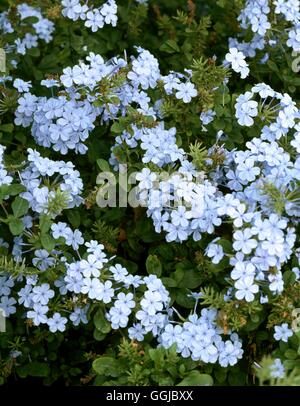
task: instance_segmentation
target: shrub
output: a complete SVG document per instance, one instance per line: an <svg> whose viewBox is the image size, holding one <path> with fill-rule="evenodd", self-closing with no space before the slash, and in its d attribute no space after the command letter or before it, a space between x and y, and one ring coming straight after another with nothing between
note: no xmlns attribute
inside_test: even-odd
<svg viewBox="0 0 300 406"><path fill-rule="evenodd" d="M0 382L38 376L46 384L57 382L80 385L297 385L299 380L299 329L300 287L299 283L300 141L298 81L299 23L300 13L298 0L219 0L214 2L137 0L84 2L77 0L37 1L2 3L0 18L1 41L0 112L0 306L4 331L0 335Z"/></svg>

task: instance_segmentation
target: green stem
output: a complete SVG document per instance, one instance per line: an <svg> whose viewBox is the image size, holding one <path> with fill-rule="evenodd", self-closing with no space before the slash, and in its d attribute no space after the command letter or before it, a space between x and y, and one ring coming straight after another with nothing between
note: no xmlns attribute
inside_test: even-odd
<svg viewBox="0 0 300 406"><path fill-rule="evenodd" d="M7 217L9 214L6 209L4 205L2 204L4 203L1 203L1 207L2 207ZM4 220L0 219L0 221L6 222L6 220Z"/></svg>

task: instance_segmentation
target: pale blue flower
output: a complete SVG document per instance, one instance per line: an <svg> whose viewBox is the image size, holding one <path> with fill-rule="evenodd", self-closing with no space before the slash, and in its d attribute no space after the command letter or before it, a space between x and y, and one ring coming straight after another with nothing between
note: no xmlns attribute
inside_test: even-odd
<svg viewBox="0 0 300 406"><path fill-rule="evenodd" d="M275 340L280 341L288 342L288 340L293 334L292 330L289 328L287 323L282 323L281 325L277 326L274 327L275 331L274 336Z"/></svg>

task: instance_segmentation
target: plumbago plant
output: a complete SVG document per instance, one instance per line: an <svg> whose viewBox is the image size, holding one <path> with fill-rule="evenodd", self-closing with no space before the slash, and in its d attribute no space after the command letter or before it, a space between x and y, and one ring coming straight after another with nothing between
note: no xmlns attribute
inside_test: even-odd
<svg viewBox="0 0 300 406"><path fill-rule="evenodd" d="M35 377L47 384L60 380L67 384L122 385L299 385L300 319L299 229L300 203L300 121L296 54L300 50L299 28L300 12L298 0L220 0L215 2L175 1L99 1L64 0L6 4L0 16L1 44L5 56L0 83L1 98L0 105L0 307L4 328L0 335L0 382Z"/></svg>

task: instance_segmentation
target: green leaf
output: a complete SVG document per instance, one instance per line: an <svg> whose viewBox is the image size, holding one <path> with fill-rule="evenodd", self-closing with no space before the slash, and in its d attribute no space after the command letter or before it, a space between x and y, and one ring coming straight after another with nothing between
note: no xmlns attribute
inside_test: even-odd
<svg viewBox="0 0 300 406"><path fill-rule="evenodd" d="M0 187L0 201L2 201L5 197L9 196L9 185L3 185L1 186Z"/></svg>
<svg viewBox="0 0 300 406"><path fill-rule="evenodd" d="M26 191L26 189L23 185L17 184L13 184L9 185L4 185L0 186L0 200L3 200L5 197L10 196L15 196L20 194L21 192Z"/></svg>
<svg viewBox="0 0 300 406"><path fill-rule="evenodd" d="M162 243L157 246L151 248L149 252L151 253L149 254L157 254L163 258L164 258L164 261L169 261L173 260L174 256L174 253L172 248L169 243Z"/></svg>
<svg viewBox="0 0 300 406"><path fill-rule="evenodd" d="M36 57L40 56L41 53L39 48L31 48L27 50L27 55L34 56L32 57ZM41 75L41 72L38 71L35 66L32 66L32 69L36 78Z"/></svg>
<svg viewBox="0 0 300 406"><path fill-rule="evenodd" d="M192 371L176 386L212 386L213 384L213 379L210 375L206 374L202 374L198 371Z"/></svg>
<svg viewBox="0 0 300 406"><path fill-rule="evenodd" d="M103 312L102 309L98 309L93 318L94 324L97 330L99 330L101 333L106 334L110 332L111 330L111 325L105 317Z"/></svg>
<svg viewBox="0 0 300 406"><path fill-rule="evenodd" d="M273 71L277 73L281 73L280 72L277 66L273 61L269 59L267 63L267 64L271 71Z"/></svg>
<svg viewBox="0 0 300 406"><path fill-rule="evenodd" d="M10 185L9 186L9 195L15 196L21 193L22 192L26 191L26 187L20 184L12 184Z"/></svg>
<svg viewBox="0 0 300 406"><path fill-rule="evenodd" d="M295 274L291 271L286 271L285 273L284 271L283 278L285 286L290 285L291 285L295 282L296 278Z"/></svg>
<svg viewBox="0 0 300 406"><path fill-rule="evenodd" d="M295 360L298 356L296 351L292 349L288 349L284 354L286 358L291 360Z"/></svg>
<svg viewBox="0 0 300 406"><path fill-rule="evenodd" d="M243 329L245 332L249 332L252 331L257 330L258 326L262 323L263 319L258 317L257 321L248 320L248 322Z"/></svg>
<svg viewBox="0 0 300 406"><path fill-rule="evenodd" d="M41 241L43 248L44 248L49 252L51 252L55 247L56 242L53 237L48 234L42 234L41 237Z"/></svg>
<svg viewBox="0 0 300 406"><path fill-rule="evenodd" d="M194 270L186 270L184 274L184 276L180 283L177 285L181 288L185 288L194 289L198 287L201 283L203 280L203 275L199 270L198 272Z"/></svg>
<svg viewBox="0 0 300 406"><path fill-rule="evenodd" d="M18 218L23 216L27 213L29 208L29 204L28 201L18 196L17 196L12 204L12 208L14 216Z"/></svg>
<svg viewBox="0 0 300 406"><path fill-rule="evenodd" d="M107 335L103 333L99 330L98 329L94 329L93 336L93 338L97 341L103 341L105 339Z"/></svg>
<svg viewBox="0 0 300 406"><path fill-rule="evenodd" d="M181 281L182 281L184 277L185 271L178 266L181 264L177 264L176 268L177 268L175 272L172 275L173 279L175 279L178 285L179 285Z"/></svg>
<svg viewBox="0 0 300 406"><path fill-rule="evenodd" d="M79 214L78 210L71 210L67 211L67 216L69 221L74 228L79 228L80 224L81 224L81 220L80 213Z"/></svg>
<svg viewBox="0 0 300 406"><path fill-rule="evenodd" d="M300 85L300 78L295 76L295 75L288 77L290 76L284 75L283 76L283 80L293 85L298 86Z"/></svg>
<svg viewBox="0 0 300 406"><path fill-rule="evenodd" d="M226 125L226 121L225 123L224 119L218 118L213 121L213 126L215 130L224 130Z"/></svg>
<svg viewBox="0 0 300 406"><path fill-rule="evenodd" d="M102 357L97 359L92 364L93 368L97 374L102 375L115 377L119 376L120 366L117 360L111 357L105 356Z"/></svg>
<svg viewBox="0 0 300 406"><path fill-rule="evenodd" d="M20 235L23 231L24 229L24 225L22 220L20 219L14 218L16 219L12 219L9 223L9 228L12 234L16 236Z"/></svg>
<svg viewBox="0 0 300 406"><path fill-rule="evenodd" d="M159 277L161 276L162 270L162 265L159 259L156 255L149 255L146 261L146 267L147 271L149 274L153 274Z"/></svg>
<svg viewBox="0 0 300 406"><path fill-rule="evenodd" d="M16 140L17 140L21 143L26 144L27 138L25 134L21 133L17 133L15 136Z"/></svg>
<svg viewBox="0 0 300 406"><path fill-rule="evenodd" d="M241 386L245 385L246 379L246 374L242 371L238 369L234 372L229 373L228 380L231 386Z"/></svg>
<svg viewBox="0 0 300 406"><path fill-rule="evenodd" d="M231 253L232 251L232 243L228 240L221 238L221 239L217 241L217 244L221 246L223 249L225 253Z"/></svg>
<svg viewBox="0 0 300 406"><path fill-rule="evenodd" d="M289 370L293 369L296 365L296 361L294 360L292 360L288 359L289 360L285 360L283 363L284 367Z"/></svg>
<svg viewBox="0 0 300 406"><path fill-rule="evenodd" d="M113 148L113 152L117 159L119 163L126 163L127 161L127 157L126 153L121 146L117 146Z"/></svg>
<svg viewBox="0 0 300 406"><path fill-rule="evenodd" d="M152 243L152 242L161 240L161 236L157 233L155 231L151 222L143 216L141 216L139 220L136 223L136 233L137 235L143 242L148 243Z"/></svg>
<svg viewBox="0 0 300 406"><path fill-rule="evenodd" d="M102 159L98 159L97 162L98 167L102 170L100 171L106 172L110 172L111 170L109 163L106 160Z"/></svg>
<svg viewBox="0 0 300 406"><path fill-rule="evenodd" d="M41 215L39 225L40 230L42 234L46 234L49 231L52 224L52 221L50 216L45 215Z"/></svg>
<svg viewBox="0 0 300 406"><path fill-rule="evenodd" d="M176 294L176 301L179 305L188 309L192 309L193 308L195 304L195 300L192 298L188 296L189 291L185 290L184 291L180 290L178 290L178 291Z"/></svg>
<svg viewBox="0 0 300 406"><path fill-rule="evenodd" d="M43 363L35 361L17 368L17 373L18 373L20 377L24 378L28 376L41 377L47 377L50 373L50 368L47 363Z"/></svg>
<svg viewBox="0 0 300 406"><path fill-rule="evenodd" d="M180 52L180 49L176 41L171 39L169 40L168 40L163 44L161 46L159 49L160 49L160 51L168 53L173 53Z"/></svg>
<svg viewBox="0 0 300 406"><path fill-rule="evenodd" d="M111 127L111 131L118 134L122 133L125 129L124 125L123 125L119 122L116 121Z"/></svg>
<svg viewBox="0 0 300 406"><path fill-rule="evenodd" d="M289 344L285 342L281 341L279 343L279 348L282 353L284 353L287 349L288 351L289 345Z"/></svg>
<svg viewBox="0 0 300 406"><path fill-rule="evenodd" d="M217 369L214 373L216 378L218 382L218 383L222 383L225 382L227 375L227 370L224 368L221 368Z"/></svg>
<svg viewBox="0 0 300 406"><path fill-rule="evenodd" d="M25 23L27 25L31 25L37 23L39 21L38 17L34 16L29 16L31 17L27 17L22 20L22 23Z"/></svg>
<svg viewBox="0 0 300 406"><path fill-rule="evenodd" d="M167 277L163 278L161 278L163 283L165 287L172 288L177 287L177 283L174 279Z"/></svg>
<svg viewBox="0 0 300 406"><path fill-rule="evenodd" d="M12 133L14 129L14 125L11 123L9 124L4 124L0 125L0 131L4 132L5 133Z"/></svg>
<svg viewBox="0 0 300 406"><path fill-rule="evenodd" d="M164 360L164 349L162 348L159 348L155 349L149 349L149 354L150 358L155 364L160 366L163 364Z"/></svg>

